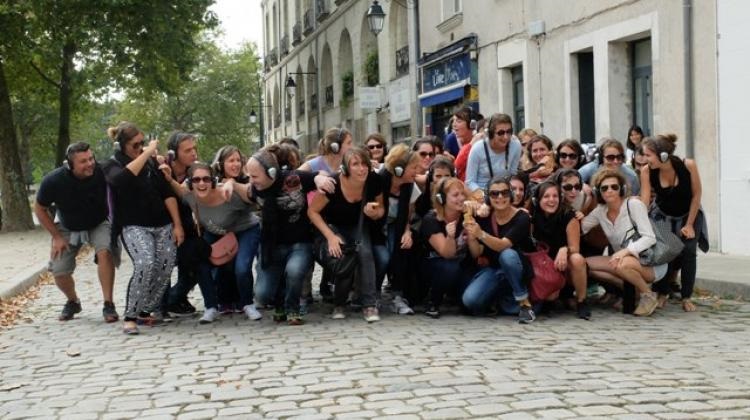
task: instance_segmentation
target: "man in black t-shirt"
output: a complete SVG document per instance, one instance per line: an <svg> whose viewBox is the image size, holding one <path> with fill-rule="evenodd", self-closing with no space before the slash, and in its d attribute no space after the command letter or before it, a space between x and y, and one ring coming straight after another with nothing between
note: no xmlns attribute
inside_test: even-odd
<svg viewBox="0 0 750 420"><path fill-rule="evenodd" d="M119 318L113 302L114 267L112 249L113 249L110 225L108 218L107 187L103 172L94 159L94 155L87 143L79 142L70 145L66 152L66 160L62 167L56 169L44 177L37 194L34 211L41 224L52 236L51 258L49 266L58 287L66 296L67 302L64 306L59 319L64 321L72 319L82 309L76 292L72 274L75 268L75 259L82 244L87 243L95 248L98 275L101 284L104 301L103 316L106 322L115 322ZM58 223L55 223L48 210L52 203L56 205Z"/></svg>

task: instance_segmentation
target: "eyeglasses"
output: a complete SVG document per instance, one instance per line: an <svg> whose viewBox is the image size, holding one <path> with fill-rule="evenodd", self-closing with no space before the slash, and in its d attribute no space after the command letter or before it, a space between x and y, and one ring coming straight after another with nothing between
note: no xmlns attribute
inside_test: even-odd
<svg viewBox="0 0 750 420"><path fill-rule="evenodd" d="M580 191L582 190L582 186L579 182L578 184L564 184L562 185L562 189L565 191L571 191L574 189L578 191Z"/></svg>
<svg viewBox="0 0 750 420"><path fill-rule="evenodd" d="M502 136L500 137L507 135L512 135L513 133L512 129L504 130L501 129L495 132L496 137L497 136Z"/></svg>
<svg viewBox="0 0 750 420"><path fill-rule="evenodd" d="M623 161L624 159L624 155L622 154L616 154L612 155L607 155L604 157L606 160L611 162L616 160Z"/></svg>
<svg viewBox="0 0 750 420"><path fill-rule="evenodd" d="M620 190L620 185L618 184L612 184L608 185L601 185L600 184L599 189L602 193L606 192L611 189L612 191L617 192Z"/></svg>
<svg viewBox="0 0 750 420"><path fill-rule="evenodd" d="M433 158L435 157L435 153L433 152L429 152L421 151L420 153L419 151L419 156L422 158L428 157Z"/></svg>
<svg viewBox="0 0 750 420"><path fill-rule="evenodd" d="M511 190L509 189L506 189L502 190L490 190L488 195L492 198L497 198L501 196L505 198L509 198L511 195Z"/></svg>
<svg viewBox="0 0 750 420"><path fill-rule="evenodd" d="M378 149L383 149L383 145L379 143L375 144L373 144L367 145L367 148L371 150Z"/></svg>
<svg viewBox="0 0 750 420"><path fill-rule="evenodd" d="M194 184L197 184L202 182L205 183L212 183L212 178L209 176L197 177L197 176L191 178L191 182Z"/></svg>
<svg viewBox="0 0 750 420"><path fill-rule="evenodd" d="M130 147L134 149L138 149L143 147L145 143L144 141L140 141L138 142L134 142L130 143Z"/></svg>
<svg viewBox="0 0 750 420"><path fill-rule="evenodd" d="M561 160L569 159L572 160L577 160L579 157L579 155L575 153L571 153L569 154L567 153L561 152L557 154Z"/></svg>

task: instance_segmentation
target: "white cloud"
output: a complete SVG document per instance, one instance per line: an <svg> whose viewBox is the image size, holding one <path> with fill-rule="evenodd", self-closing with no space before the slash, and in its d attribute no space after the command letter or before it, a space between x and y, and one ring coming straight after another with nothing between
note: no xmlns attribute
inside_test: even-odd
<svg viewBox="0 0 750 420"><path fill-rule="evenodd" d="M219 40L220 45L224 48L229 49L234 49L239 47L243 42L250 41L255 42L261 55L263 46L262 37L262 12L260 0L216 0L214 5L209 8L216 13L221 22L220 25L225 34Z"/></svg>

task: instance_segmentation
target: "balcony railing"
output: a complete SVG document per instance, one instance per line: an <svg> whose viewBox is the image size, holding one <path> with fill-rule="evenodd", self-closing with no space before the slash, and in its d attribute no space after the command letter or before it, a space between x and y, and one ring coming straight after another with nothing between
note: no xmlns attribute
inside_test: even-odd
<svg viewBox="0 0 750 420"><path fill-rule="evenodd" d="M332 107L334 103L334 91L333 84L329 86L325 87L325 103L326 107Z"/></svg>
<svg viewBox="0 0 750 420"><path fill-rule="evenodd" d="M302 39L302 26L300 21L298 21L293 25L292 34L292 46L296 46L301 43Z"/></svg>
<svg viewBox="0 0 750 420"><path fill-rule="evenodd" d="M270 50L267 60L269 62L270 66L274 66L279 63L278 62L278 57L277 48L275 47Z"/></svg>
<svg viewBox="0 0 750 420"><path fill-rule="evenodd" d="M280 44L280 56L283 57L289 54L289 40L288 35L285 34L281 39Z"/></svg>
<svg viewBox="0 0 750 420"><path fill-rule="evenodd" d="M313 32L315 28L314 13L313 9L307 9L304 14L303 25L303 33L305 36L309 35Z"/></svg>
<svg viewBox="0 0 750 420"><path fill-rule="evenodd" d="M399 76L405 75L409 73L409 49L408 45L395 51L395 55L396 71L396 75Z"/></svg>
<svg viewBox="0 0 750 420"><path fill-rule="evenodd" d="M329 14L329 9L327 0L315 0L315 13L317 21L321 22L327 18Z"/></svg>

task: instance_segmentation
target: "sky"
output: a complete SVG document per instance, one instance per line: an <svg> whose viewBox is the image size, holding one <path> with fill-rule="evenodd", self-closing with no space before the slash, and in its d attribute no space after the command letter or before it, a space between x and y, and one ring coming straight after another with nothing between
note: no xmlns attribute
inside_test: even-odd
<svg viewBox="0 0 750 420"><path fill-rule="evenodd" d="M263 55L262 30L262 16L260 0L217 0L210 9L216 13L221 22L220 25L225 34L220 39L220 45L226 49L235 49L245 41L254 41L257 45L261 56Z"/></svg>

